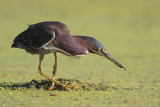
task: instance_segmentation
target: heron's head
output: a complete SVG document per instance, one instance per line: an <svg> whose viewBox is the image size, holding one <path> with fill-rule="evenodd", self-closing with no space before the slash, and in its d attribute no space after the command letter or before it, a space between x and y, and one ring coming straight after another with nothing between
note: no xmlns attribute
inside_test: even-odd
<svg viewBox="0 0 160 107"><path fill-rule="evenodd" d="M101 56L103 56L108 59L121 68L124 68L122 69L126 70L124 66L121 64L120 63L120 62L113 57L104 47L99 41L91 37L85 36L77 36L79 37L87 41L88 41L89 46L88 47L89 52L92 53L97 54Z"/></svg>

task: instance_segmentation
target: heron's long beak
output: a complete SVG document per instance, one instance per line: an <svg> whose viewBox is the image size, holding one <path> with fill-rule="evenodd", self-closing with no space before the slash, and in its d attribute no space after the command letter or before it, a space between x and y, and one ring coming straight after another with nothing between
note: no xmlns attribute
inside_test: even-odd
<svg viewBox="0 0 160 107"><path fill-rule="evenodd" d="M105 51L101 48L98 49L98 50L101 54L101 56L103 56L107 58L108 59L121 68L123 68L125 71L126 69L122 64L121 65L119 61L115 59L112 55Z"/></svg>

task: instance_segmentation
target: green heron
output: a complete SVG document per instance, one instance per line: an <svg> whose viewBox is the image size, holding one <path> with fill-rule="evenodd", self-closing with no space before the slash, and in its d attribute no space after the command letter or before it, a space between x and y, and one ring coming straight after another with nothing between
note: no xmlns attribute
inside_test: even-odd
<svg viewBox="0 0 160 107"><path fill-rule="evenodd" d="M105 57L121 68L125 69L126 71L125 67L110 54L107 51L101 43L97 40L91 37L87 36L71 36L68 27L64 24L60 22L54 21L49 21L47 22L43 22L31 25L29 25L28 29L19 34L14 40L12 46L12 47L19 48L26 50L26 52L33 54L39 54L39 65L38 72L43 76L52 81L52 84L49 90L52 90L54 87L55 83L63 87L63 88L67 87L71 87L73 86L64 85L55 80L55 76L57 68L57 61L58 53L61 53L74 58L81 58L85 56L89 53L97 54ZM53 77L49 76L43 72L42 67L42 62L44 58L45 54L49 54L50 53L54 53L55 61L55 63L53 67Z"/></svg>

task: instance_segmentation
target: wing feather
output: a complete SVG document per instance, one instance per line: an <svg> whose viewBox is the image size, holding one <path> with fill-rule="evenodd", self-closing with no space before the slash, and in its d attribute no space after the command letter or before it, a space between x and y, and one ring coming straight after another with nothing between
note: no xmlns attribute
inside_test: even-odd
<svg viewBox="0 0 160 107"><path fill-rule="evenodd" d="M39 48L46 44L55 38L55 34L54 31L49 31L51 32L47 31L42 31L41 29L37 29L31 28L29 27L28 29L21 33L15 38L13 42L17 42L20 43L27 48Z"/></svg>

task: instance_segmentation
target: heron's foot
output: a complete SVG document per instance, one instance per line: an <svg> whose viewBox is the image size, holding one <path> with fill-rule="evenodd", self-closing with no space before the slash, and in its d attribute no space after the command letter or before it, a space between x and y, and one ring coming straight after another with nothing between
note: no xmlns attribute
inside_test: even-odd
<svg viewBox="0 0 160 107"><path fill-rule="evenodd" d="M61 84L61 87L66 90L68 91L71 90L75 90L73 89L78 90L82 90L82 88L80 87L68 85L67 86L68 82L64 84Z"/></svg>
<svg viewBox="0 0 160 107"><path fill-rule="evenodd" d="M53 78L52 83L49 89L47 90L53 90L55 87L59 87L63 89L68 91L72 89L81 90L83 89L80 87L68 85L69 81L64 84L61 83Z"/></svg>
<svg viewBox="0 0 160 107"><path fill-rule="evenodd" d="M53 90L55 88L51 86L50 87L48 90Z"/></svg>
<svg viewBox="0 0 160 107"><path fill-rule="evenodd" d="M52 84L49 88L48 90L53 90L54 88L54 82L52 82Z"/></svg>

